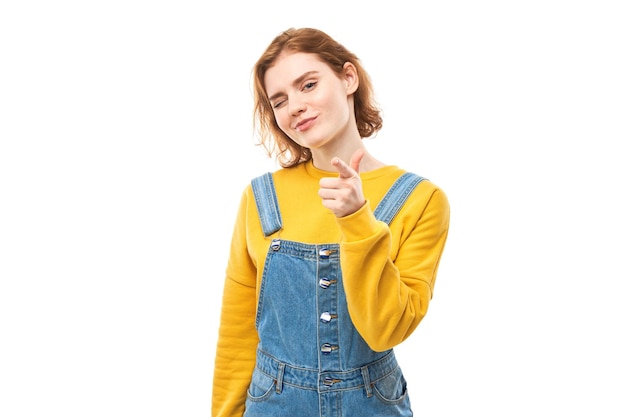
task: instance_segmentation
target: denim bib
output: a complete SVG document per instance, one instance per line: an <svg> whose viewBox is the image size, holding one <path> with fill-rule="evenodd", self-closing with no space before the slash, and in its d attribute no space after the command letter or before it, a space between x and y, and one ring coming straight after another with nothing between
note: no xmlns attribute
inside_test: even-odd
<svg viewBox="0 0 626 417"><path fill-rule="evenodd" d="M340 265L340 248L338 243L310 244L274 238L270 245L264 267L257 309L256 323L259 339L256 364L247 397L245 416L356 416L412 416L405 381L392 349L382 352L376 352L369 348L352 323L347 307ZM282 229L282 220L271 172L252 179L252 187L264 235L268 237ZM414 189L424 178L412 173L405 173L393 184L374 211L375 218L389 225Z"/></svg>

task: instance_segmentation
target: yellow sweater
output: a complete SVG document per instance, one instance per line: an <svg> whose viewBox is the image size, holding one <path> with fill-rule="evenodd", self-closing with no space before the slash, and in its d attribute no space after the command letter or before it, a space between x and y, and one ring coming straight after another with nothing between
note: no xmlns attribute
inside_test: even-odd
<svg viewBox="0 0 626 417"><path fill-rule="evenodd" d="M254 368L258 338L255 327L255 315L265 258L273 237L307 243L340 243L342 276L351 319L363 338L373 350L380 351L392 348L406 339L414 330L426 313L432 294L439 262L447 238L449 221L449 205L445 193L430 181L422 181L389 226L374 217L373 212L378 203L396 179L405 171L395 166L389 166L360 174L367 203L359 211L340 219L322 205L318 192L320 178L338 174L319 170L310 161L291 168L280 169L273 174L284 229L272 236L264 237L250 185L243 192L233 233L226 273L213 381L212 416L217 417L243 416L246 392Z"/></svg>

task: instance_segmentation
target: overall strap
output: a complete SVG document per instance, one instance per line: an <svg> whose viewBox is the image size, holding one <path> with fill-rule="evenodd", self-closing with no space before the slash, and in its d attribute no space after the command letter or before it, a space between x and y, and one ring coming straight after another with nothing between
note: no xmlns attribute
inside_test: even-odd
<svg viewBox="0 0 626 417"><path fill-rule="evenodd" d="M279 208L272 175L269 171L267 173L252 179L251 183L257 208L261 222L264 235L268 236L282 229L282 220Z"/></svg>
<svg viewBox="0 0 626 417"><path fill-rule="evenodd" d="M413 190L424 178L415 174L410 172L406 172L397 179L387 192L376 208L374 212L375 217L380 221L390 224L398 212L404 204Z"/></svg>

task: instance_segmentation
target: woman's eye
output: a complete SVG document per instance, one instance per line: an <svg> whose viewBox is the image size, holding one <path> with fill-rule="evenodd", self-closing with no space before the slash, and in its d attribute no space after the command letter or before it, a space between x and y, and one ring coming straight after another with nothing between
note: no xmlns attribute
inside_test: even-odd
<svg viewBox="0 0 626 417"><path fill-rule="evenodd" d="M313 88L314 88L317 83L318 82L308 82L304 85L303 89L305 90L309 90Z"/></svg>
<svg viewBox="0 0 626 417"><path fill-rule="evenodd" d="M285 101L283 100L281 101L276 102L273 104L273 108L276 109L280 107Z"/></svg>

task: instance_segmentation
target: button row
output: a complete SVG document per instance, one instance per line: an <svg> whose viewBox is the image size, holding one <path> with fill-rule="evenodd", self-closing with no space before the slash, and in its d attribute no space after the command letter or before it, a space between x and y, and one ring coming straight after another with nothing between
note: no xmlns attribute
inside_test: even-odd
<svg viewBox="0 0 626 417"><path fill-rule="evenodd" d="M336 251L327 248L323 248L318 251L318 256L323 259L325 259L329 258L331 254ZM281 245L281 240L278 238L274 238L271 242L270 246L273 251L277 251L279 250Z"/></svg>

